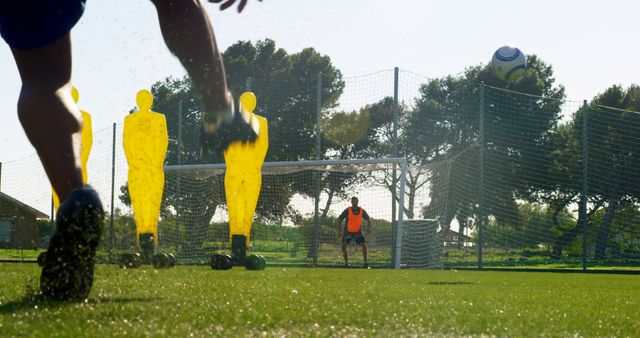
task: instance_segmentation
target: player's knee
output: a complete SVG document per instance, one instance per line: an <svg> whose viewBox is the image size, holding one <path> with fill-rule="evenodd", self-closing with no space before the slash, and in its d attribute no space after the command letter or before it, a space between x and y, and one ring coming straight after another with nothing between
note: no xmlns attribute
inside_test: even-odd
<svg viewBox="0 0 640 338"><path fill-rule="evenodd" d="M72 100L69 93L67 97L55 90L34 86L32 87L23 85L18 102L17 108L19 120L25 127L29 127L35 124L43 124L43 121L59 123L69 126L74 130L81 130L82 126L82 121L79 115L74 113L69 105Z"/></svg>

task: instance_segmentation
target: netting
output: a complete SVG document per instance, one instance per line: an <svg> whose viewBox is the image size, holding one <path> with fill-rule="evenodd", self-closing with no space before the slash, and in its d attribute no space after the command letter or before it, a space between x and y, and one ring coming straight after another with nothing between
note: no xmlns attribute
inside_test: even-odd
<svg viewBox="0 0 640 338"><path fill-rule="evenodd" d="M307 74L301 78L249 78L230 83L236 95L249 88L257 94L259 113L269 119L270 145L266 162L323 160L330 161L399 157L407 160L404 195L392 194L394 185L399 190L400 167L390 162L385 168L372 168L362 164L337 169L324 166L266 170L250 248L282 264L341 264L342 257L333 220L347 206L350 195L360 195L361 204L377 222L370 238L372 262L380 266L393 266L394 261L408 268L459 267L534 267L579 268L586 266L626 267L640 265L639 197L637 144L640 139L640 116L634 98L611 99L611 93L587 103L567 100L562 91L547 84L528 86L535 95L480 84L458 75L435 80L407 71L387 70L363 76L342 78L341 74ZM168 170L159 226L160 251L176 252L183 263L202 263L210 252L229 250L221 158L199 158L198 134L202 105L188 80L172 80L154 84L154 111L166 113L170 144L166 162L167 166L213 164L205 170ZM127 166L122 149L122 123L94 131L94 144L89 163L89 182L96 187L108 213L99 255L105 259L121 252L135 250L135 226L126 188ZM48 216L51 212L51 191L36 154L3 163L0 191ZM9 238L13 215L2 213L2 238ZM42 246L53 229L44 218L39 225ZM401 215L404 221L399 249L393 247L398 235L393 231ZM351 245L348 254L357 262L362 259L358 246ZM315 213L315 194L320 191L317 217Z"/></svg>
<svg viewBox="0 0 640 338"><path fill-rule="evenodd" d="M562 116L569 116L580 109L580 103L517 93L486 86L484 93L484 160L479 165L483 170L484 180L480 191L483 195L482 240L477 228L472 234L472 242L482 245L482 261L485 266L501 266L534 265L550 263L577 264L582 254L580 242L571 241L571 249L558 242L564 229L576 229L576 222L572 217L577 214L576 206L579 201L580 185L579 172L567 173L562 166L558 151L567 151L566 146L577 145L560 138L564 129L559 123ZM579 171L580 154L573 159ZM473 224L479 224L477 215Z"/></svg>

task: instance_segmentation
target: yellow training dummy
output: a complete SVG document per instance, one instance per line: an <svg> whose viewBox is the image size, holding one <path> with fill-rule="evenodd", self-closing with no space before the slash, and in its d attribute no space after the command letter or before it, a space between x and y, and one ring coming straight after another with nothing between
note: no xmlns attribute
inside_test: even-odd
<svg viewBox="0 0 640 338"><path fill-rule="evenodd" d="M92 146L92 128L91 115L87 112L83 110L80 110L81 114L82 114L83 126L81 134L81 162L82 180L85 185L88 182L87 165L91 150ZM60 203L59 198L57 194L53 188L52 190L52 194L54 206L55 210L57 210ZM78 103L79 99L79 93L76 87L72 87L72 96L76 104Z"/></svg>
<svg viewBox="0 0 640 338"><path fill-rule="evenodd" d="M132 205L136 227L136 240L139 245L146 247L152 238L152 245L157 247L157 229L164 184L164 175L163 166L168 145L168 137L165 115L150 110L153 102L152 94L146 90L139 90L136 98L139 111L126 116L124 122L123 145L129 168L128 173L128 187ZM141 234L145 243L141 243Z"/></svg>
<svg viewBox="0 0 640 338"><path fill-rule="evenodd" d="M250 230L261 187L261 169L264 162L268 147L268 124L265 118L252 113L256 106L256 96L250 92L244 92L240 98L240 111L244 119L249 122L254 130L259 134L254 143L237 141L230 144L224 155L226 164L225 183L225 190L229 216L230 230L230 238L234 259L237 263L242 264L250 241Z"/></svg>

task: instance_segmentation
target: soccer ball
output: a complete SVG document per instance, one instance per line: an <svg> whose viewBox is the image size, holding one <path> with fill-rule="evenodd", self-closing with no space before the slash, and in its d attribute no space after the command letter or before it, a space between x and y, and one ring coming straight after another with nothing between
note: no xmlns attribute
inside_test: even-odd
<svg viewBox="0 0 640 338"><path fill-rule="evenodd" d="M526 57L518 48L509 46L503 46L496 50L492 57L491 64L493 70L496 76L501 79L507 81L511 81L516 79L524 74L526 67Z"/></svg>

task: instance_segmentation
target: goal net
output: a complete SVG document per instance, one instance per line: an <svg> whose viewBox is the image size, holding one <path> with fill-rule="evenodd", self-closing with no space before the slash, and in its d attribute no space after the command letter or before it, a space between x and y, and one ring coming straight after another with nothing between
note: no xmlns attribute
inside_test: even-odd
<svg viewBox="0 0 640 338"><path fill-rule="evenodd" d="M396 206L403 203L406 171L406 161L402 159L369 159L365 160L335 160L288 162L266 162L263 167L262 187L251 230L249 253L262 254L269 262L282 264L331 266L343 264L341 241L338 235L338 217L350 204L350 198L356 195L371 219L373 229L366 236L370 266L399 267L401 263L410 266L426 266L433 258L415 258L422 251L434 250L436 231L432 223L411 223L409 228L402 227L403 215ZM158 231L159 252L173 252L182 264L205 264L212 253L230 251L228 215L224 187L224 164L206 165L165 166L165 188ZM361 246L353 242L346 247L350 264L355 266L364 263ZM401 251L406 248L415 252L408 256ZM364 221L363 229L366 233L369 229ZM402 238L410 239L405 246ZM433 241L422 242L431 236Z"/></svg>

